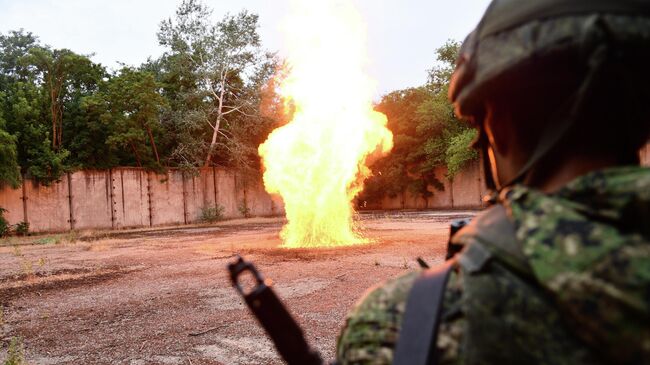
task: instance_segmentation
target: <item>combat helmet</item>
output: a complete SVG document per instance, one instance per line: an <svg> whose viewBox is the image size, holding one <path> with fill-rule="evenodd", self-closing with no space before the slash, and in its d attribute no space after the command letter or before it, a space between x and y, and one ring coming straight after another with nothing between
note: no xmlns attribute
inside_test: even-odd
<svg viewBox="0 0 650 365"><path fill-rule="evenodd" d="M493 0L478 26L463 43L449 89L449 97L459 117L472 121L481 128L486 98L511 86L523 83L534 75L552 70L556 66L572 63L576 66L570 73L577 81L570 97L560 110L555 111L552 125L544 128L530 157L515 179L504 186L517 182L556 145L578 120L594 86L598 84L600 75L623 57L619 64L625 67L631 62L642 68L650 68L650 0ZM630 70L623 78L635 78ZM486 180L490 186L493 177L486 175ZM556 77L551 73L541 77ZM480 140L486 140L482 130ZM644 98L639 97L641 104Z"/></svg>

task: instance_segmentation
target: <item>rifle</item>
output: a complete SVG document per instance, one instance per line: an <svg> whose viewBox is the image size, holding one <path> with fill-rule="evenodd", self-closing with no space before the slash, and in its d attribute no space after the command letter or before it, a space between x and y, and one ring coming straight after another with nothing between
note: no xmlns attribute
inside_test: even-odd
<svg viewBox="0 0 650 365"><path fill-rule="evenodd" d="M272 340L277 350L288 365L325 365L319 354L309 346L305 339L301 328L288 311L284 305L253 264L238 256L237 261L228 265L228 268L233 285L244 299L248 307ZM255 280L255 287L246 293L240 281L241 275L248 271Z"/></svg>
<svg viewBox="0 0 650 365"><path fill-rule="evenodd" d="M301 328L278 297L253 264L238 256L236 261L227 265L233 285L243 298L251 312L265 330L283 359L288 365L325 365L318 352L311 348L306 341ZM450 229L450 239L448 243L446 260L448 260L463 248L462 245L452 243L451 238L471 220L466 219L453 222ZM255 286L247 293L240 282L242 274L246 272L251 273L255 281ZM427 264L418 257L418 261L423 268L428 268Z"/></svg>
<svg viewBox="0 0 650 365"><path fill-rule="evenodd" d="M447 250L445 260L448 260L452 258L464 248L463 244L459 244L452 242L453 238L461 229L470 224L471 219L461 219L453 221L450 226L450 232L449 239L447 245Z"/></svg>

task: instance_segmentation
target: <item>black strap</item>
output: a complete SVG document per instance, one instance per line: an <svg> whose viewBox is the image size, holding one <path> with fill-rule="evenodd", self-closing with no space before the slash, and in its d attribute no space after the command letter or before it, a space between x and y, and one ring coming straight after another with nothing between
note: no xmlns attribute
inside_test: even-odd
<svg viewBox="0 0 650 365"><path fill-rule="evenodd" d="M439 267L425 271L415 282L408 297L406 308L393 361L393 365L432 365L437 364L436 343L444 293L454 260L450 260Z"/></svg>

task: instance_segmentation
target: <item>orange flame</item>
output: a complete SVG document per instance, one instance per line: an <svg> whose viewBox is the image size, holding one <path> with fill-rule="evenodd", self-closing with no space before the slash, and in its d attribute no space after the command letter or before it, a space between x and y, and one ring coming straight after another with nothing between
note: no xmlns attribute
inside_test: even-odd
<svg viewBox="0 0 650 365"><path fill-rule="evenodd" d="M392 133L386 128L387 118L372 109L373 82L364 71L366 63L366 39L364 22L349 0L294 1L295 14L287 21L288 53L286 75L280 82L280 93L286 105L295 108L292 121L273 131L259 149L265 167L264 180L266 190L283 198L288 223L280 233L286 248L352 245L369 242L354 228L352 199L363 190L363 181L371 175L364 163L372 153L387 154L392 148Z"/></svg>

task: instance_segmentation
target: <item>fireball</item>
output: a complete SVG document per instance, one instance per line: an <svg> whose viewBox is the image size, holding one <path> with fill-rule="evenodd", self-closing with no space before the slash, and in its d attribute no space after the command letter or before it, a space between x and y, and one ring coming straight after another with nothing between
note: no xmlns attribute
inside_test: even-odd
<svg viewBox="0 0 650 365"><path fill-rule="evenodd" d="M295 1L293 14L287 20L285 27L287 38L287 53L286 65L279 80L279 91L287 108L292 108L292 121L273 131L259 149L264 165L264 182L267 192L282 196L288 222L280 233L286 248L339 246L368 243L355 226L353 198L362 191L364 180L371 175L366 163L369 156L387 154L393 146L392 134L386 127L386 116L373 110L372 100L375 84L366 73L367 56L365 26L359 14L350 1L336 0L317 0L313 1Z"/></svg>

